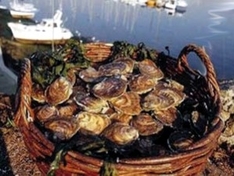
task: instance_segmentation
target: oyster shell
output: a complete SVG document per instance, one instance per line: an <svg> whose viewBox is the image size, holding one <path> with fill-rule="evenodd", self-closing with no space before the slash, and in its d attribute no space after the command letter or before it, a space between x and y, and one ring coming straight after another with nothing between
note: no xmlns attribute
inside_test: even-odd
<svg viewBox="0 0 234 176"><path fill-rule="evenodd" d="M107 128L103 131L102 135L109 140L116 144L121 145L125 145L135 140L139 137L139 134L137 130L133 127L125 123L118 122L114 122L116 123L113 123Z"/></svg>
<svg viewBox="0 0 234 176"><path fill-rule="evenodd" d="M165 110L156 111L154 112L155 114L156 119L157 119L161 122L166 126L170 126L173 127L173 121L174 123L177 118L177 109L175 107L171 107Z"/></svg>
<svg viewBox="0 0 234 176"><path fill-rule="evenodd" d="M140 114L141 110L142 110L140 104L140 97L137 93L133 92L126 92L124 93L118 97L113 98L109 100L111 104L112 104L115 109L122 113L130 115L136 115Z"/></svg>
<svg viewBox="0 0 234 176"><path fill-rule="evenodd" d="M78 99L77 96L74 98L77 104L78 105L82 108L83 108L84 111L86 111L94 113L104 113L109 109L109 105L107 101L102 99L91 96L85 96L81 98Z"/></svg>
<svg viewBox="0 0 234 176"><path fill-rule="evenodd" d="M73 91L73 87L71 83L66 78L61 76L62 77L57 78L52 84L47 87L45 92L46 98L46 102L51 105L53 105L55 106L64 102L68 100Z"/></svg>
<svg viewBox="0 0 234 176"><path fill-rule="evenodd" d="M145 59L143 60L138 63L138 67L140 72L141 73L145 75L147 75L154 78L159 80L160 79L164 77L164 75L160 68L158 68L154 62L151 60L149 59Z"/></svg>
<svg viewBox="0 0 234 176"><path fill-rule="evenodd" d="M168 147L173 151L176 152L176 151L180 151L184 150L190 146L194 141L194 135L189 131L176 131L172 133L167 140Z"/></svg>
<svg viewBox="0 0 234 176"><path fill-rule="evenodd" d="M160 89L158 88L150 92L144 99L142 104L145 110L149 111L150 110L158 111L168 109L168 108L177 106L185 99L185 95L184 93L172 88L168 87L160 87Z"/></svg>
<svg viewBox="0 0 234 176"><path fill-rule="evenodd" d="M99 135L111 122L109 118L105 115L101 114L86 112L83 111L79 113L78 112L77 116L79 120L80 131L84 134Z"/></svg>
<svg viewBox="0 0 234 176"><path fill-rule="evenodd" d="M31 95L32 99L40 103L44 103L46 102L46 98L44 92L44 90L38 85L40 84L33 84L32 89L32 91Z"/></svg>
<svg viewBox="0 0 234 176"><path fill-rule="evenodd" d="M98 70L101 74L105 76L122 75L128 74L132 72L133 71L134 63L132 59L128 58L122 58L115 60L112 62L108 63L104 65L101 65Z"/></svg>
<svg viewBox="0 0 234 176"><path fill-rule="evenodd" d="M76 114L78 110L78 107L75 102L74 102L67 104L63 105L59 105L57 106L58 112L60 116L71 116Z"/></svg>
<svg viewBox="0 0 234 176"><path fill-rule="evenodd" d="M47 121L46 121L44 125L46 129L50 130L54 135L54 137L55 137L61 140L68 140L74 136L78 131L80 129L78 121L78 118L75 116L70 117L54 116L54 117Z"/></svg>
<svg viewBox="0 0 234 176"><path fill-rule="evenodd" d="M94 87L92 89L92 93L97 97L102 98L100 99L105 99L107 100L115 97L119 97L121 95L126 91L127 85L127 81L121 78L117 77L107 77L102 81L94 85Z"/></svg>
<svg viewBox="0 0 234 176"><path fill-rule="evenodd" d="M89 82L94 82L99 80L101 76L101 73L94 68L92 67L87 67L89 68L80 71L79 73L79 77L86 82L91 83Z"/></svg>
<svg viewBox="0 0 234 176"><path fill-rule="evenodd" d="M117 112L113 112L115 113L110 114L110 117L113 122L120 122L124 123L129 124L129 123L133 116L131 115Z"/></svg>
<svg viewBox="0 0 234 176"><path fill-rule="evenodd" d="M151 134L156 134L162 130L163 128L163 124L154 118L150 115L146 113L142 113L137 116L136 116L131 120L130 124L137 129L140 135L144 136L153 135Z"/></svg>
<svg viewBox="0 0 234 176"><path fill-rule="evenodd" d="M143 94L148 92L152 90L155 86L157 82L157 80L153 78L146 75L139 74L137 75L132 76L129 82L129 86L130 90L139 94Z"/></svg>
<svg viewBox="0 0 234 176"><path fill-rule="evenodd" d="M47 104L46 105L40 106L38 106L38 107L34 109L36 119L37 119L42 123L46 122L47 121L51 118L59 114L59 112L55 106L51 106Z"/></svg>
<svg viewBox="0 0 234 176"><path fill-rule="evenodd" d="M120 58L116 58L113 62L123 62L126 66L125 70L127 74L128 73L132 73L135 65L135 61L129 57L118 57Z"/></svg>
<svg viewBox="0 0 234 176"><path fill-rule="evenodd" d="M167 109L172 106L175 102L174 98L173 97L168 95L169 94L162 94L164 93L159 94L158 90L152 90L147 96L143 98L142 105L143 109L146 111L152 111L150 110L156 111L160 110Z"/></svg>
<svg viewBox="0 0 234 176"><path fill-rule="evenodd" d="M66 79L67 78L69 82L70 80L70 82L72 85L73 87L75 84L77 79L76 76L77 69L71 68L67 71Z"/></svg>
<svg viewBox="0 0 234 176"><path fill-rule="evenodd" d="M166 83L162 84L166 87L170 87L181 92L185 91L184 90L184 85L183 85L176 81L172 79L166 79Z"/></svg>

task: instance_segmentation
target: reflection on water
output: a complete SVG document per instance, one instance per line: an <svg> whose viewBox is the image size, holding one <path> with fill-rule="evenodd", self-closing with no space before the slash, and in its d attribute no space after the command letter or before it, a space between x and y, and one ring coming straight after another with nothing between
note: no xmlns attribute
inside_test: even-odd
<svg viewBox="0 0 234 176"><path fill-rule="evenodd" d="M63 7L65 24L75 35L89 36L101 41L110 42L118 40L124 40L134 44L144 42L147 46L155 48L161 51L165 51L165 46L169 46L171 55L177 57L181 49L186 45L190 43L195 43L204 47L210 56L214 65L219 78L233 78L234 74L232 64L234 60L233 56L234 40L233 36L234 20L233 16L234 10L234 3L230 0L208 0L204 1L198 0L186 0L188 6L185 12L169 12L162 8L160 9L137 5L133 6L127 4L119 1L109 0L61 0L55 1L54 8ZM39 9L34 19L39 21L45 17L52 16L53 0L34 0L33 2ZM203 72L204 70L201 64L197 63L197 59L191 56L190 62L192 66L199 69Z"/></svg>

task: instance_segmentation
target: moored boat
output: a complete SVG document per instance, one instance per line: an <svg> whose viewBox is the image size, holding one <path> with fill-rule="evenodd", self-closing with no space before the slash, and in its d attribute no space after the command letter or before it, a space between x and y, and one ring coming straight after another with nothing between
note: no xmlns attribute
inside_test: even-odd
<svg viewBox="0 0 234 176"><path fill-rule="evenodd" d="M40 23L36 24L28 24L9 22L8 25L10 28L12 32L13 36L17 41L25 43L44 44L49 44L53 43L57 44L61 43L65 43L65 41L69 39L74 36L73 35L71 31L69 29L62 27L63 23L62 19L62 11L58 9L53 17L54 18L46 18L42 19Z"/></svg>
<svg viewBox="0 0 234 176"><path fill-rule="evenodd" d="M30 19L34 18L35 14L38 10L39 9L35 8L33 4L29 3L24 3L23 1L13 0L14 1L10 2L10 15L11 13L12 17L17 18L26 18Z"/></svg>

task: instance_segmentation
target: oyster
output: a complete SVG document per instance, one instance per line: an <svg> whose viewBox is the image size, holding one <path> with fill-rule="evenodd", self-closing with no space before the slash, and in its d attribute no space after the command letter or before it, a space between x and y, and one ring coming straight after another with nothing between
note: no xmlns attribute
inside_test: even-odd
<svg viewBox="0 0 234 176"><path fill-rule="evenodd" d="M94 85L94 87L92 89L92 93L97 97L108 100L109 99L120 96L121 95L126 91L127 85L127 81L121 78L117 77L107 77L102 81Z"/></svg>
<svg viewBox="0 0 234 176"><path fill-rule="evenodd" d="M142 105L142 106L145 111L151 111L151 110L155 111L160 110L167 109L172 106L175 102L174 98L173 97L168 95L169 94L159 94L158 90L152 90L147 96L143 98Z"/></svg>
<svg viewBox="0 0 234 176"><path fill-rule="evenodd" d="M177 118L177 109L175 107L171 107L165 110L155 111L155 115L156 119L157 119L161 122L166 126L171 126L172 128L173 124L173 121L174 123Z"/></svg>
<svg viewBox="0 0 234 176"><path fill-rule="evenodd" d="M147 75L154 78L159 80L160 79L164 77L164 75L160 68L158 68L154 62L151 60L149 59L145 59L143 60L138 63L138 67L140 72L141 73L145 75Z"/></svg>
<svg viewBox="0 0 234 176"><path fill-rule="evenodd" d="M40 106L38 106L38 107L34 109L35 115L35 116L39 121L43 123L47 121L51 118L57 115L58 115L59 112L55 106L51 106L47 104L46 105Z"/></svg>
<svg viewBox="0 0 234 176"><path fill-rule="evenodd" d="M174 107L179 105L185 98L185 94L182 92L178 91L175 89L168 87L160 87L161 89L158 88L150 92L144 99L142 104L145 110L149 111L150 110L158 111L167 109L174 106Z"/></svg>
<svg viewBox="0 0 234 176"><path fill-rule="evenodd" d="M92 67L87 67L89 68L80 71L79 73L79 77L86 82L94 82L99 80L101 76L100 72L96 70L96 69Z"/></svg>
<svg viewBox="0 0 234 176"><path fill-rule="evenodd" d="M184 88L184 85L183 85L176 81L172 79L166 79L165 83L163 84L165 87L169 87L173 88L173 89L178 91L183 92Z"/></svg>
<svg viewBox="0 0 234 176"><path fill-rule="evenodd" d="M75 116L66 117L58 116L54 116L54 117L47 121L46 121L44 125L46 129L50 130L54 135L54 137L55 137L61 140L68 140L74 136L78 131L80 129L78 121L78 118Z"/></svg>
<svg viewBox="0 0 234 176"><path fill-rule="evenodd" d="M69 82L70 80L70 83L74 86L76 82L76 75L77 69L71 68L67 71L66 79L67 78Z"/></svg>
<svg viewBox="0 0 234 176"><path fill-rule="evenodd" d="M114 60L114 62L108 63L104 65L101 65L98 70L102 75L107 76L120 75L124 75L132 72L134 65L134 63L132 59L128 58L121 58L123 59Z"/></svg>
<svg viewBox="0 0 234 176"><path fill-rule="evenodd" d="M59 105L57 106L58 112L60 116L71 116L76 114L78 110L78 107L75 102L74 102L67 104L63 105Z"/></svg>
<svg viewBox="0 0 234 176"><path fill-rule="evenodd" d="M110 114L110 117L113 122L120 122L124 123L129 124L129 123L133 116L131 115L117 112L113 112L115 113Z"/></svg>
<svg viewBox="0 0 234 176"><path fill-rule="evenodd" d="M46 98L44 92L44 90L38 85L40 84L33 84L32 89L32 94L31 92L32 99L40 103L44 103L46 102Z"/></svg>
<svg viewBox="0 0 234 176"><path fill-rule="evenodd" d="M124 93L118 97L113 98L109 100L111 104L112 104L115 109L122 113L130 115L136 115L140 114L141 110L142 110L140 104L140 97L137 93L133 92L126 92Z"/></svg>
<svg viewBox="0 0 234 176"><path fill-rule="evenodd" d="M61 76L62 77L57 78L52 84L47 87L45 92L46 98L47 103L55 106L64 102L68 100L73 91L72 89L73 87L71 83L66 78Z"/></svg>
<svg viewBox="0 0 234 176"><path fill-rule="evenodd" d="M146 113L142 113L137 116L136 116L131 120L130 124L137 129L140 135L144 136L153 135L151 134L156 134L162 130L163 128L163 124L150 115Z"/></svg>
<svg viewBox="0 0 234 176"><path fill-rule="evenodd" d="M103 131L102 135L109 140L116 144L121 145L125 145L135 140L139 137L139 134L137 130L133 127L125 123L118 122L114 122L116 123L113 123L107 128Z"/></svg>
<svg viewBox="0 0 234 176"><path fill-rule="evenodd" d="M130 90L139 94L143 94L148 92L152 90L155 86L157 82L157 80L153 78L146 75L139 74L137 75L132 76L129 82L129 86Z"/></svg>
<svg viewBox="0 0 234 176"><path fill-rule="evenodd" d="M184 150L190 146L194 141L194 135L189 131L176 131L172 133L167 140L168 147L173 151L176 152L176 151L180 151Z"/></svg>
<svg viewBox="0 0 234 176"><path fill-rule="evenodd" d="M123 62L126 66L125 70L126 72L127 73L132 73L135 65L135 61L129 57L120 57L118 58L114 58L116 59L112 62Z"/></svg>
<svg viewBox="0 0 234 176"><path fill-rule="evenodd" d="M74 97L75 100L77 104L78 105L82 108L83 108L84 111L86 111L94 113L104 113L109 109L109 105L107 101L99 98L93 97L95 96L85 96L78 99L77 95L76 97Z"/></svg>
<svg viewBox="0 0 234 176"><path fill-rule="evenodd" d="M79 120L80 131L84 134L99 135L111 122L109 118L105 115L101 114L93 113L83 111L79 113L78 112L77 116Z"/></svg>

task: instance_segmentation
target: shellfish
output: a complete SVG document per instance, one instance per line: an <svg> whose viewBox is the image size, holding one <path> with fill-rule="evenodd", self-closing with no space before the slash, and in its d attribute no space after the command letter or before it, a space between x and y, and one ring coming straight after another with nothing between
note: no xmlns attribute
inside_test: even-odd
<svg viewBox="0 0 234 176"><path fill-rule="evenodd" d="M97 97L102 98L100 99L105 99L107 100L115 97L119 97L121 95L126 91L127 85L127 81L119 77L107 77L102 81L94 85L94 87L92 89L92 93Z"/></svg>
<svg viewBox="0 0 234 176"><path fill-rule="evenodd" d="M73 87L71 83L66 78L61 76L62 77L57 78L53 83L46 88L45 94L46 98L46 102L51 105L53 105L55 106L64 102L68 100L73 91Z"/></svg>
<svg viewBox="0 0 234 176"><path fill-rule="evenodd" d="M54 116L54 117L47 121L46 121L44 125L46 129L50 130L54 135L54 137L55 137L61 140L68 140L74 136L78 131L80 128L78 121L78 118L75 116L70 117Z"/></svg>
<svg viewBox="0 0 234 176"><path fill-rule="evenodd" d="M148 92L152 90L155 86L157 82L158 81L154 78L147 76L148 75L136 74L138 75L133 75L129 81L129 88L130 90L139 94L143 94Z"/></svg>
<svg viewBox="0 0 234 176"><path fill-rule="evenodd" d="M146 113L142 113L137 116L136 116L131 120L130 124L137 129L140 135L144 136L153 135L151 134L156 134L162 130L163 128L163 124L150 115Z"/></svg>
<svg viewBox="0 0 234 176"><path fill-rule="evenodd" d="M103 131L102 136L103 136L111 141L116 144L121 145L125 145L129 143L134 141L135 140L139 137L139 134L137 130L133 127L125 123L117 122L113 123L108 127L108 128Z"/></svg>
<svg viewBox="0 0 234 176"><path fill-rule="evenodd" d="M130 115L136 115L140 114L141 110L142 110L140 104L140 97L137 93L131 92L126 92L121 95L117 97L113 98L109 100L110 102L114 107L116 109L122 113Z"/></svg>
<svg viewBox="0 0 234 176"><path fill-rule="evenodd" d="M81 132L85 134L98 135L111 123L110 119L105 115L101 114L93 113L83 111L77 114L77 119L78 117L79 121L78 123L81 129L80 130Z"/></svg>
<svg viewBox="0 0 234 176"><path fill-rule="evenodd" d="M36 118L42 123L43 123L49 120L50 118L59 114L59 112L55 106L51 106L47 104L46 105L40 106L38 106L38 107L34 109L35 115Z"/></svg>
<svg viewBox="0 0 234 176"><path fill-rule="evenodd" d="M156 65L152 60L148 59L145 59L143 60L138 63L138 67L140 72L141 73L145 75L147 75L154 78L159 80L160 79L164 77L164 74L163 73Z"/></svg>

